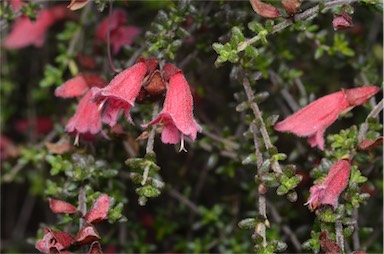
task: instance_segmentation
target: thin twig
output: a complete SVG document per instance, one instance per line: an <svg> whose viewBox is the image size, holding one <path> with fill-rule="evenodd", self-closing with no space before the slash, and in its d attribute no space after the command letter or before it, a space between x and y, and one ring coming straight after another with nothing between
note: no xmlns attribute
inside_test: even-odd
<svg viewBox="0 0 384 254"><path fill-rule="evenodd" d="M359 228L359 222L358 224L359 216L359 212L357 208L354 208L352 216L353 216L353 218L356 222L354 226L353 237L353 249L355 250L359 250L360 248Z"/></svg>
<svg viewBox="0 0 384 254"><path fill-rule="evenodd" d="M340 219L337 219L335 223L335 225L336 241L340 248L340 253L344 253L344 242L343 227Z"/></svg>
<svg viewBox="0 0 384 254"><path fill-rule="evenodd" d="M258 129L255 123L251 123L250 127L252 131L253 135L254 144L257 163L258 174L260 173L259 171L262 166L263 162L263 157L261 151L260 152L261 143L258 137ZM263 184L261 183L258 187L258 210L260 215L267 219L266 210L266 202L265 191L260 191L265 188ZM256 228L255 230L257 234L258 234L262 237L263 241L263 246L266 246L267 242L266 235L266 225L263 223L259 223Z"/></svg>
<svg viewBox="0 0 384 254"><path fill-rule="evenodd" d="M298 21L313 19L320 10L320 4L319 4L301 13L295 15L294 17L294 21L288 19L274 26L272 30L268 35L270 35L276 33L293 24ZM347 5L359 1L357 0L336 0L330 2L322 3L323 9L324 11L333 8L344 5ZM260 34L257 34L257 35L239 44L237 52L240 52L244 50L250 45L251 45L256 42L261 38Z"/></svg>
<svg viewBox="0 0 384 254"><path fill-rule="evenodd" d="M202 133L206 136L225 145L227 147L231 149L231 150L233 149L235 150L239 148L240 147L238 143L235 142L228 139L222 137L205 129L203 129Z"/></svg>
<svg viewBox="0 0 384 254"><path fill-rule="evenodd" d="M182 203L191 209L192 212L196 214L201 214L201 212L196 204L194 204L191 200L187 199L184 195L180 194L179 192L174 189L169 189L168 192L168 194L172 197L176 199L181 203Z"/></svg>
<svg viewBox="0 0 384 254"><path fill-rule="evenodd" d="M31 216L34 207L36 202L36 196L33 196L27 195L20 211L19 217L15 226L12 233L13 238L17 240L18 241L24 239L25 234L25 230L27 226Z"/></svg>
<svg viewBox="0 0 384 254"><path fill-rule="evenodd" d="M265 145L268 147L267 143L269 139L269 137L262 118L261 113L254 99L254 94L247 77L243 77L243 86L252 109L255 116L255 119L262 123L261 129L261 133L264 140ZM255 150L257 167L258 171L257 174L259 174L260 169L263 163L263 158L262 154L260 150L261 146L261 143L258 136L258 127L255 123L251 123L250 128L252 132ZM266 201L265 192L261 190L265 188L262 183L258 187L258 210L260 215L266 219L267 219L266 210ZM255 229L256 233L262 237L263 241L263 246L266 246L267 242L266 235L266 225L263 223L259 223Z"/></svg>
<svg viewBox="0 0 384 254"><path fill-rule="evenodd" d="M384 104L383 99L372 109L372 110L368 115L365 121L361 126L359 131L358 138L359 143L364 139L366 134L368 130L368 119L371 118L376 118L383 109Z"/></svg>
<svg viewBox="0 0 384 254"><path fill-rule="evenodd" d="M111 52L110 35L111 30L110 23L111 17L112 15L113 1L111 0L109 2L109 10L108 21L107 38L107 50L108 60L111 68L114 73L120 72L122 70L117 69L114 64L112 59Z"/></svg>
<svg viewBox="0 0 384 254"><path fill-rule="evenodd" d="M85 191L84 186L81 186L79 190L78 199L79 204L78 207L79 207L78 210L83 214L81 215L85 215L87 211L86 204L86 195ZM82 218L80 218L79 223L79 228L81 229L84 225L85 224L85 220Z"/></svg>
<svg viewBox="0 0 384 254"><path fill-rule="evenodd" d="M254 114L256 120L259 122L260 126L257 126L261 129L260 130L265 146L267 150L274 147L272 144L267 130L260 110L256 102L255 101L255 97L249 81L248 78L244 78L242 83L247 96L248 101ZM278 173L282 173L281 167L280 166L278 162L276 162L271 165L271 167L274 171Z"/></svg>
<svg viewBox="0 0 384 254"><path fill-rule="evenodd" d="M146 149L146 153L152 153L153 151L154 144L154 140L156 132L156 128L154 127L152 127L152 128L149 135L147 142ZM159 107L158 103L155 103L153 110L152 117L152 119L155 119L159 111Z"/></svg>
<svg viewBox="0 0 384 254"><path fill-rule="evenodd" d="M282 229L284 232L290 239L293 245L293 246L297 252L302 252L302 249L301 244L296 235L294 231L286 224L282 224L283 220L277 209L272 202L267 202L268 207L271 213L271 215L274 220L278 225L282 225Z"/></svg>

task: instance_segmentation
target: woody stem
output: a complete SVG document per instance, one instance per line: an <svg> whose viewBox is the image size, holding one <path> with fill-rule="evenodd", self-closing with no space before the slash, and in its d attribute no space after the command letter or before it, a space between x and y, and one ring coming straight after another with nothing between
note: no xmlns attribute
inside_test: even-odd
<svg viewBox="0 0 384 254"><path fill-rule="evenodd" d="M340 248L340 253L344 253L344 242L343 227L341 222L338 218L335 223L336 241Z"/></svg>
<svg viewBox="0 0 384 254"><path fill-rule="evenodd" d="M152 128L149 135L146 147L146 153L152 153L153 151L154 141L156 130L155 126L154 128L153 126ZM159 109L159 104L155 102L152 115L152 119L153 119L157 116Z"/></svg>
<svg viewBox="0 0 384 254"><path fill-rule="evenodd" d="M294 21L287 19L280 23L275 25L272 29L272 31L267 35L273 34L282 30L298 21L304 20L308 20L313 18L321 11L326 10L340 6L345 5L347 5L359 1L357 0L333 0L335 1L331 1L319 4L301 13L295 15L294 17ZM240 52L244 50L250 45L251 45L259 40L260 40L260 36L258 33L257 35L241 43L238 48L237 52Z"/></svg>
<svg viewBox="0 0 384 254"><path fill-rule="evenodd" d="M247 96L248 101L253 112L256 120L258 122L258 126L260 129L261 135L263 139L266 149L268 150L274 147L272 144L267 130L260 110L256 102L255 101L255 97L249 81L248 78L244 78L243 81L243 86ZM278 162L274 162L276 163L272 163L271 167L274 171L278 173L282 173L281 167L280 166Z"/></svg>
<svg viewBox="0 0 384 254"><path fill-rule="evenodd" d="M86 215L86 195L85 190L83 185L81 185L79 191L78 197L79 207L78 209L84 217L85 213ZM86 221L82 218L80 218L79 227L80 229L84 226L85 222Z"/></svg>
<svg viewBox="0 0 384 254"><path fill-rule="evenodd" d="M259 136L259 127L261 130L261 135L267 148L272 145L270 141L269 137L258 106L254 100L254 93L250 85L248 78L244 76L242 84L247 95L248 101L250 104L255 117L256 121L260 122L262 126L258 126L253 121L250 125L251 131L253 135L254 145L255 149L256 160L258 175L263 163L263 155L260 149L262 145ZM266 208L266 199L265 195L264 186L262 182L258 187L258 211L261 216L267 221ZM266 246L267 243L266 238L266 226L264 223L260 223L255 227L255 232L262 237L263 241L263 246Z"/></svg>
<svg viewBox="0 0 384 254"><path fill-rule="evenodd" d="M258 129L255 123L251 123L251 125L250 125L253 136L255 150L256 160L258 170L258 174L263 162L263 156L260 150L261 144L261 143L258 136ZM259 190L261 190L265 188L262 183L258 186L258 211L260 215L266 219L267 219L266 210L266 200L265 193ZM262 237L263 241L263 246L266 246L266 227L264 223L260 223L256 229L255 228L256 233L260 235Z"/></svg>
<svg viewBox="0 0 384 254"><path fill-rule="evenodd" d="M383 109L384 104L383 99L372 109L372 110L368 115L364 123L361 125L358 136L358 141L360 142L364 139L366 134L368 130L368 119L371 118L376 118Z"/></svg>

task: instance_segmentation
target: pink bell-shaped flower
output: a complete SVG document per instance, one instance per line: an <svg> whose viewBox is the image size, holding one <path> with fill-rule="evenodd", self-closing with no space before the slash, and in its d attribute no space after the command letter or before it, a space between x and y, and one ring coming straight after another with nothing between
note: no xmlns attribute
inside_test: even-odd
<svg viewBox="0 0 384 254"><path fill-rule="evenodd" d="M201 131L201 127L198 125L193 116L193 100L189 86L182 72L178 71L169 78L169 87L166 95L163 109L155 120L142 126L145 127L155 124L161 124L164 126L161 137L163 143L177 144L180 140L180 133L181 135L181 146L180 150L185 150L184 145L184 135L188 136L193 140L195 140L197 133Z"/></svg>
<svg viewBox="0 0 384 254"><path fill-rule="evenodd" d="M310 196L306 204L312 210L313 210L322 205L331 205L335 209L338 204L338 199L341 193L346 187L349 181L351 162L349 159L341 159L334 164L330 169L327 176L324 181L324 182L320 184L316 184L310 188Z"/></svg>
<svg viewBox="0 0 384 254"><path fill-rule="evenodd" d="M129 121L132 122L130 114L130 110L133 105L135 100L139 93L142 85L142 82L147 72L147 68L145 63L140 62L120 73L104 88L92 88L93 100L100 104L100 109L108 100L108 105L107 105L102 117L102 121L108 124L112 127L116 124L118 116L120 109L124 109L125 114Z"/></svg>
<svg viewBox="0 0 384 254"><path fill-rule="evenodd" d="M66 130L68 133L72 133L76 135L75 144L78 144L79 137L80 135L84 138L88 139L93 137L100 132L102 127L101 118L101 113L98 109L98 105L91 100L92 96L92 92L88 91L80 101L76 112L72 118L71 118L66 126Z"/></svg>
<svg viewBox="0 0 384 254"><path fill-rule="evenodd" d="M380 90L377 86L366 86L352 89L341 89L343 90L320 98L308 105L289 117L275 125L274 129L281 132L290 132L302 137L309 137L308 141L312 147L317 146L322 150L324 149L324 140L323 135L326 129L334 122L341 113L351 109L355 106L364 104L366 101Z"/></svg>

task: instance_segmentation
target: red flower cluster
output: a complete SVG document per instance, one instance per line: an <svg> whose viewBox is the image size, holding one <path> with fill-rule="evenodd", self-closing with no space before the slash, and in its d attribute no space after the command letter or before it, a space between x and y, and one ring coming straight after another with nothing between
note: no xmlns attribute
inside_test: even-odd
<svg viewBox="0 0 384 254"><path fill-rule="evenodd" d="M317 146L322 150L324 149L324 140L323 135L325 131L337 118L342 113L351 110L353 107L361 105L368 101L374 95L381 90L375 86L365 86L363 87L348 89L343 89L339 92L334 93L320 98L274 126L275 130L285 132L290 132L300 136L309 137L308 141L312 147ZM316 184L310 188L310 196L307 203L312 211L322 205L330 205L335 209L338 203L338 198L342 191L346 188L349 179L351 162L349 159L343 159L335 163L330 169L327 177L322 184Z"/></svg>
<svg viewBox="0 0 384 254"><path fill-rule="evenodd" d="M95 249L100 251L94 253L101 253L100 245L98 242L100 238L99 234L93 224L97 224L107 219L108 213L110 206L110 197L106 194L101 194L88 211L83 217L86 223L78 232L75 237L65 232L55 231L49 228L45 228L44 233L44 237L36 243L36 249L43 253L69 253L65 251L74 245L78 246L91 244L90 252ZM49 205L52 212L56 214L62 213L67 214L73 214L79 212L76 207L69 203L64 201L49 198Z"/></svg>
<svg viewBox="0 0 384 254"><path fill-rule="evenodd" d="M181 149L184 149L184 135L189 136L193 141L196 137L196 133L201 131L201 127L196 122L193 116L193 100L189 86L181 70L170 64L166 64L161 70L157 70L158 64L157 59L139 59L138 63L117 75L106 88L92 88L93 98L102 107L106 104L103 116L102 121L108 124L112 127L116 124L119 111L123 109L128 120L132 122L129 111L140 94L142 98L147 95L157 96L167 90L163 109L157 118L148 124L142 125L145 127L155 124L160 124L165 125L162 134L162 141L165 143L176 144L181 140Z"/></svg>

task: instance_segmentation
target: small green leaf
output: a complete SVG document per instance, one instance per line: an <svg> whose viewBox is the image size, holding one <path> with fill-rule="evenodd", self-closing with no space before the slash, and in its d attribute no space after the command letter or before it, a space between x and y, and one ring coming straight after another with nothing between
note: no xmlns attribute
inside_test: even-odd
<svg viewBox="0 0 384 254"><path fill-rule="evenodd" d="M254 229L257 223L256 219L252 218L246 218L248 219L244 219L239 222L238 225L241 229Z"/></svg>
<svg viewBox="0 0 384 254"><path fill-rule="evenodd" d="M290 191L289 190L285 185L280 185L277 189L276 191L277 195L281 196L286 194Z"/></svg>
<svg viewBox="0 0 384 254"><path fill-rule="evenodd" d="M255 21L251 21L253 22L249 22L248 25L248 29L252 31L253 32L257 33L256 34L261 31L264 30L264 27L262 26L263 25Z"/></svg>

